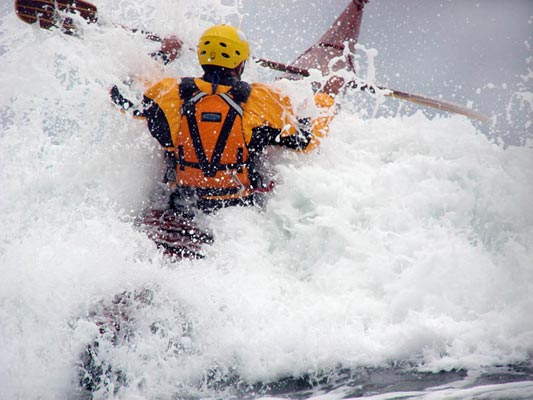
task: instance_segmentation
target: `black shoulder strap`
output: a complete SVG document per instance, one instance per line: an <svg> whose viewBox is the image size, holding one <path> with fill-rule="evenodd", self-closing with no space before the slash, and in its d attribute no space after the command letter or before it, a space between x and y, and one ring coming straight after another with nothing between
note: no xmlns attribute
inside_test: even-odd
<svg viewBox="0 0 533 400"><path fill-rule="evenodd" d="M184 77L181 81L179 85L179 91L180 97L182 101L187 102L193 95L195 93L199 91L199 89L195 82L194 83L194 78L188 77Z"/></svg>
<svg viewBox="0 0 533 400"><path fill-rule="evenodd" d="M228 92L237 103L244 104L248 99L250 95L252 90L251 85L244 81L236 82Z"/></svg>
<svg viewBox="0 0 533 400"><path fill-rule="evenodd" d="M244 81L240 81L235 84L232 87L228 92L234 100L239 103L246 103L250 95L252 90L251 85ZM180 98L186 103L194 94L200 90L194 81L194 78L190 77L186 77L181 80L179 86L179 90Z"/></svg>

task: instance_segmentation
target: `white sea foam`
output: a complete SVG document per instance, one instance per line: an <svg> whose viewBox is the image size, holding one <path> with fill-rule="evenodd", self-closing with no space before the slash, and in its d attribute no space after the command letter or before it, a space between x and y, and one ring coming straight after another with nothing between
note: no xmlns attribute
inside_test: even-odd
<svg viewBox="0 0 533 400"><path fill-rule="evenodd" d="M407 117L362 119L352 96L340 111L320 151L308 155L273 152L269 157L277 185L263 209L229 209L205 218L216 238L205 259L169 264L145 235L135 230L130 219L145 208L160 179L161 158L143 123L121 115L108 101L108 87L130 75L158 77L165 73L195 73L193 52L185 52L182 63L162 70L145 55L154 46L117 29L86 27L86 41L23 25L11 14L2 20L1 44L0 141L0 399L64 398L74 389L79 355L99 329L88 315L94 305L124 291L150 286L155 294L152 303L135 308L136 333L129 346L104 348L109 360L126 371L132 383L117 398L155 398L184 390L188 394L210 375L235 375L250 383L335 369L386 365L391 361L409 361L428 371L457 368L473 369L528 360L533 348L533 214L530 210L533 196L533 146L505 148L486 139L466 118L445 116L429 119L420 113ZM124 8L133 21L140 14L150 30L152 20L164 20L161 9L176 15L195 8L175 10L168 4L156 9L147 4L137 8ZM475 398L493 398L503 389L521 398L532 386L526 383L496 388ZM199 8L215 6L230 16L230 8L204 0ZM257 68L250 65L249 80L261 75ZM191 36L200 34L205 22L191 28ZM429 394L418 393L415 398L434 398ZM160 330L153 334L154 320Z"/></svg>

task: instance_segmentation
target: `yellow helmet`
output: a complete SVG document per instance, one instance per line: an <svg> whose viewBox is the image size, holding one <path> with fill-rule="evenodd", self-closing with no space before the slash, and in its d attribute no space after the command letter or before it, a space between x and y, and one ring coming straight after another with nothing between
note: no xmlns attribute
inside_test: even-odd
<svg viewBox="0 0 533 400"><path fill-rule="evenodd" d="M248 60L250 53L250 46L244 34L235 27L227 25L216 25L206 30L202 35L199 42L197 52L199 61L201 65L211 65L225 67L230 69L234 69L244 61Z"/></svg>

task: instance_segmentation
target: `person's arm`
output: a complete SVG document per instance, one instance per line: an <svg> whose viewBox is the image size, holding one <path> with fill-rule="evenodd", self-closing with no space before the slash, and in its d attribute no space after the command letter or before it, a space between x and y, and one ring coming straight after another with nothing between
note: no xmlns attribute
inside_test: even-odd
<svg viewBox="0 0 533 400"><path fill-rule="evenodd" d="M297 118L294 114L290 99L279 92L266 85L254 83L252 93L245 107L246 115L244 128L246 133L251 131L251 138L248 146L257 152L269 145L279 146L299 151L308 151L319 146L321 138L327 134L329 123L333 117L334 99L325 93L319 93L315 94L316 113L314 117Z"/></svg>
<svg viewBox="0 0 533 400"><path fill-rule="evenodd" d="M136 105L131 101L124 97L116 85L111 89L110 93L111 101L123 111L130 114L135 117L146 119L149 130L151 134L159 143L163 147L168 148L173 146L171 136L170 126L164 112L157 101L159 97L158 93L162 86L161 81L148 90L144 97L141 105ZM151 95L153 99L149 97Z"/></svg>
<svg viewBox="0 0 533 400"><path fill-rule="evenodd" d="M112 102L116 105L123 111L129 113L135 117L139 117L144 118L144 104L141 106L137 106L131 101L123 96L116 84L115 84L110 91L110 97Z"/></svg>
<svg viewBox="0 0 533 400"><path fill-rule="evenodd" d="M312 133L309 144L303 151L310 151L318 147L321 141L329 132L329 125L334 118L335 110L335 101L331 96L323 92L318 92L314 97L316 107L318 111L318 115L310 119L311 129Z"/></svg>

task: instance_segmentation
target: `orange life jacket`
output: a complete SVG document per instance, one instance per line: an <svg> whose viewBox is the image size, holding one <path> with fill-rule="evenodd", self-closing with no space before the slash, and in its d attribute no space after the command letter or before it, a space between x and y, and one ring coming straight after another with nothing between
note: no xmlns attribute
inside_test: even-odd
<svg viewBox="0 0 533 400"><path fill-rule="evenodd" d="M252 195L254 190L250 176L250 156L243 132L242 119L243 110L242 105L247 101L251 90L250 85L244 82L238 82L227 93L210 94L200 91L192 78L184 78L179 86L181 101L181 128L174 140L176 171L176 182L179 188L193 188L199 197L211 200L227 200L247 197Z"/></svg>

